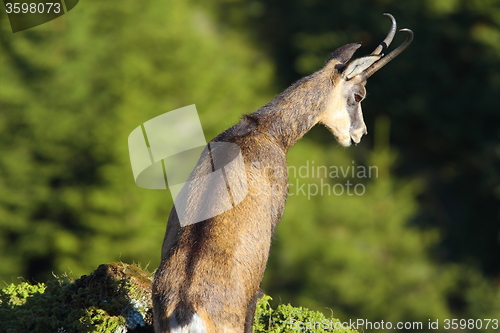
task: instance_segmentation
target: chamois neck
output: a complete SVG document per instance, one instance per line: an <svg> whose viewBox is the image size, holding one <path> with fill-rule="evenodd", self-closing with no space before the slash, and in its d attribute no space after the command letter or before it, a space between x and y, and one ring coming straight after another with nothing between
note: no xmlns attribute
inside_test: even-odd
<svg viewBox="0 0 500 333"><path fill-rule="evenodd" d="M255 112L247 116L257 121L258 125L258 130L269 135L270 138L283 148L286 152L319 121L319 115L326 109L330 91L333 86L332 82L320 71L315 73L296 82L291 86L267 104Z"/></svg>

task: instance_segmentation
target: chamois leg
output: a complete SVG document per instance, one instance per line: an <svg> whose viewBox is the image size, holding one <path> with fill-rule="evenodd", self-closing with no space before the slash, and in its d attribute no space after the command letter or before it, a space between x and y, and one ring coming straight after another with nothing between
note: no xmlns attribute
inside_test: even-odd
<svg viewBox="0 0 500 333"><path fill-rule="evenodd" d="M253 298L248 305L247 310L247 312L245 322L244 333L252 333L252 330L254 321L254 317L256 308L257 300L261 297L262 297L263 293L261 289L259 289Z"/></svg>

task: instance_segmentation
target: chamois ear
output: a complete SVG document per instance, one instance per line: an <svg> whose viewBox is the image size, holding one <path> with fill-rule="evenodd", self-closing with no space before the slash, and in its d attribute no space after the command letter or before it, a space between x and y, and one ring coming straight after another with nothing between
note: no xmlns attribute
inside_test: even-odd
<svg viewBox="0 0 500 333"><path fill-rule="evenodd" d="M371 56L367 56L360 58L359 58L351 62L343 72L342 74L345 79L349 80L356 76L364 71L380 59L382 57L379 55L369 55Z"/></svg>
<svg viewBox="0 0 500 333"><path fill-rule="evenodd" d="M361 43L351 43L338 48L333 52L328 60L329 61L333 59L337 60L338 61L343 64L350 60L353 55L356 51L361 45Z"/></svg>

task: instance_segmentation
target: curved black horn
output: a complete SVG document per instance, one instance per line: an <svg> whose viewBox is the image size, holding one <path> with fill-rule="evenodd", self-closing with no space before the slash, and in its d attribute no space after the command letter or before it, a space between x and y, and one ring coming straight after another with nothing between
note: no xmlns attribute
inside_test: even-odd
<svg viewBox="0 0 500 333"><path fill-rule="evenodd" d="M408 33L408 36L404 42L398 47L385 56L368 68L361 74L365 80L368 78L381 68L405 50L413 40L414 36L412 30L404 28L399 31L404 31Z"/></svg>
<svg viewBox="0 0 500 333"><path fill-rule="evenodd" d="M388 48L392 41L395 35L397 27L395 18L391 14L387 13L382 14L386 16L387 16L391 19L392 23L391 29L389 30L388 34L381 44L370 54L372 55L381 55L383 51L384 51Z"/></svg>

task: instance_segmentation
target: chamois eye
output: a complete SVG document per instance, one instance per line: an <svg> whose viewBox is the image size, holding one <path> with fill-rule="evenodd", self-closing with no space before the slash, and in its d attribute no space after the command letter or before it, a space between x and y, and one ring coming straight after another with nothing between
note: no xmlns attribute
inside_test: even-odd
<svg viewBox="0 0 500 333"><path fill-rule="evenodd" d="M358 94L354 94L354 98L356 102L361 102L363 98L362 96Z"/></svg>

